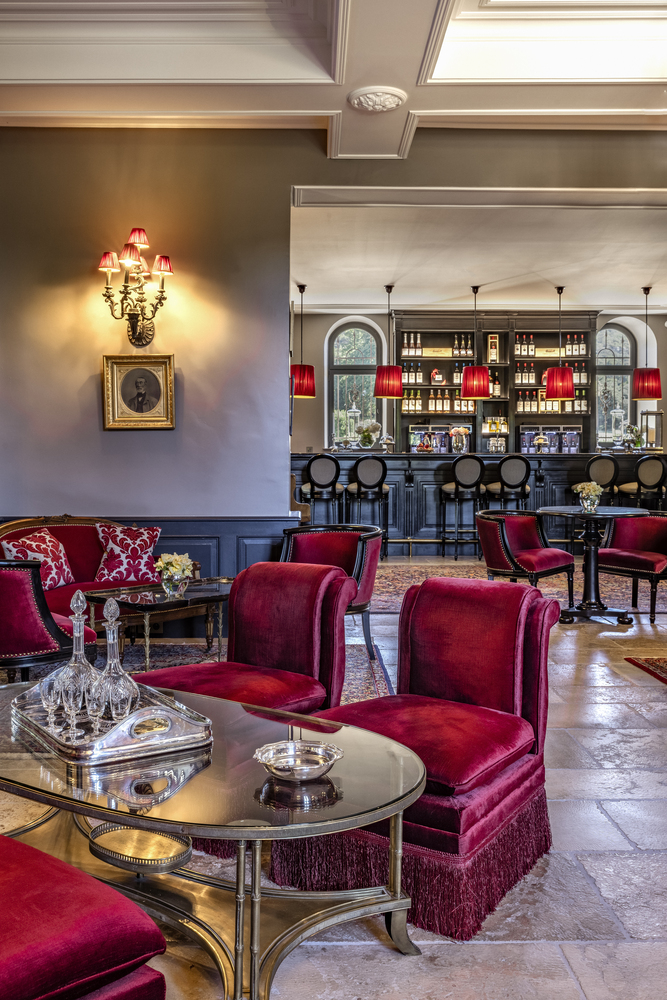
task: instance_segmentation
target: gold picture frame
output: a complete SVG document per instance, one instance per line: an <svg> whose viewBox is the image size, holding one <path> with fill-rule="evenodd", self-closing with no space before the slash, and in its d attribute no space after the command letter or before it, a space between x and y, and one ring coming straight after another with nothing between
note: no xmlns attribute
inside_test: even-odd
<svg viewBox="0 0 667 1000"><path fill-rule="evenodd" d="M174 355L149 355L142 357L127 355L103 356L103 384L104 430L171 429L175 428L174 395Z"/></svg>

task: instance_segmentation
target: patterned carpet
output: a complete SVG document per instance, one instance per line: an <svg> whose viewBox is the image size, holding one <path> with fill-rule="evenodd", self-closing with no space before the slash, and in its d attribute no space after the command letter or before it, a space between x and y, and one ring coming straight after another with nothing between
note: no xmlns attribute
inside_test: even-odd
<svg viewBox="0 0 667 1000"><path fill-rule="evenodd" d="M442 577L487 580L487 572L484 562L464 564L450 559L440 565L380 565L377 572L370 613L380 614L399 613L405 591L411 586L432 577ZM631 608L631 581L624 578L600 574L600 590L602 599L609 607ZM564 574L540 580L540 590L544 596L558 600L561 605L567 605L567 578ZM649 612L650 591L648 582L639 581L639 611ZM574 584L575 604L581 600L583 581L581 570L581 559L577 559L577 567ZM663 613L667 612L667 584L659 584L656 610Z"/></svg>
<svg viewBox="0 0 667 1000"><path fill-rule="evenodd" d="M639 658L625 657L626 661L636 666L655 677L667 685L667 659L663 658L653 658L649 657L643 658Z"/></svg>

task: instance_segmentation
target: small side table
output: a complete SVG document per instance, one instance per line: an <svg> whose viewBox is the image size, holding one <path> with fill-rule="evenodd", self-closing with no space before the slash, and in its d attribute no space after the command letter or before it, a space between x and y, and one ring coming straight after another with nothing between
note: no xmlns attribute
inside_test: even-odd
<svg viewBox="0 0 667 1000"><path fill-rule="evenodd" d="M588 619L601 616L616 617L619 624L633 624L633 619L626 610L610 608L601 601L599 589L598 552L601 541L600 532L611 519L626 517L642 517L650 514L647 509L604 506L599 506L595 512L589 513L576 506L551 506L538 508L538 515L566 517L580 520L584 522L581 538L584 545L584 585L582 601L573 609L564 609L561 613L560 622L570 624L577 618Z"/></svg>

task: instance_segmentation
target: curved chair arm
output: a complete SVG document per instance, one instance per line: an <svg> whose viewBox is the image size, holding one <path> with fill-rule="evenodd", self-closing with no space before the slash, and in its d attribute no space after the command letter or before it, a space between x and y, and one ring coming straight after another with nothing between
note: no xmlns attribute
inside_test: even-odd
<svg viewBox="0 0 667 1000"><path fill-rule="evenodd" d="M284 538L280 558L281 562L293 562L294 540L298 535L321 535L329 533L352 534L358 534L357 549L353 568L350 574L359 584L362 578L369 540L382 537L382 531L379 527L364 525L318 525L316 526L301 526L283 529Z"/></svg>

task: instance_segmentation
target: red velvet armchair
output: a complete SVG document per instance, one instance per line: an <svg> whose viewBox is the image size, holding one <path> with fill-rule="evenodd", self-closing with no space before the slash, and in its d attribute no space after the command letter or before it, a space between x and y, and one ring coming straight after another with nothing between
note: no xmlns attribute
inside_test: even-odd
<svg viewBox="0 0 667 1000"><path fill-rule="evenodd" d="M13 1000L76 1000L165 1000L165 979L161 973L145 965L148 960L165 951L166 943L160 930L138 906L115 890L56 858L7 836L0 836L0 893L3 903L0 913L0 997Z"/></svg>
<svg viewBox="0 0 667 1000"><path fill-rule="evenodd" d="M0 667L7 671L9 683L13 682L19 669L22 681L28 681L30 667L66 660L71 656L73 647L73 626L70 618L49 612L40 577L40 562L35 560L0 560ZM86 627L84 633L86 657L93 663L97 655L96 632Z"/></svg>
<svg viewBox="0 0 667 1000"><path fill-rule="evenodd" d="M322 706L339 706L345 675L345 650L344 617L346 609L356 596L357 584L341 569L333 566L290 563L256 563L240 573L235 579L230 592L228 611L229 632L227 661L172 667L135 675L136 680L152 686L209 695L259 706L303 713L309 713Z"/></svg>
<svg viewBox="0 0 667 1000"><path fill-rule="evenodd" d="M613 520L602 547L598 550L599 572L617 576L630 577L632 581L632 607L638 607L638 580L648 580L650 584L650 623L655 624L657 592L658 583L667 578L667 514L655 513L646 517Z"/></svg>
<svg viewBox="0 0 667 1000"><path fill-rule="evenodd" d="M382 544L382 530L376 527L360 525L325 525L314 527L299 527L284 529L284 538L280 561L341 566L357 583L357 595L346 611L347 615L360 614L369 658L376 659L370 629L370 606Z"/></svg>
<svg viewBox="0 0 667 1000"><path fill-rule="evenodd" d="M558 618L558 602L544 599L536 589L507 583L433 578L407 590L400 615L398 694L316 713L326 718L387 735L420 755L427 769L427 790L404 815L403 883L413 902L407 918L420 927L462 940L471 938L501 899L530 869L551 844L545 789L543 756L547 713L547 659L549 631ZM322 890L382 883L388 875L387 823L379 823L365 830L272 845L272 877L280 884Z"/></svg>
<svg viewBox="0 0 667 1000"><path fill-rule="evenodd" d="M575 566L573 556L564 550L550 546L543 529L541 518L534 511L483 511L477 514L477 524L480 541L487 568L488 579L492 581L495 576L508 577L514 584L519 577L527 578L530 586L537 587L540 578L563 573L567 573L568 589L568 608L574 607L573 579ZM561 620L567 622L572 620L564 608Z"/></svg>

